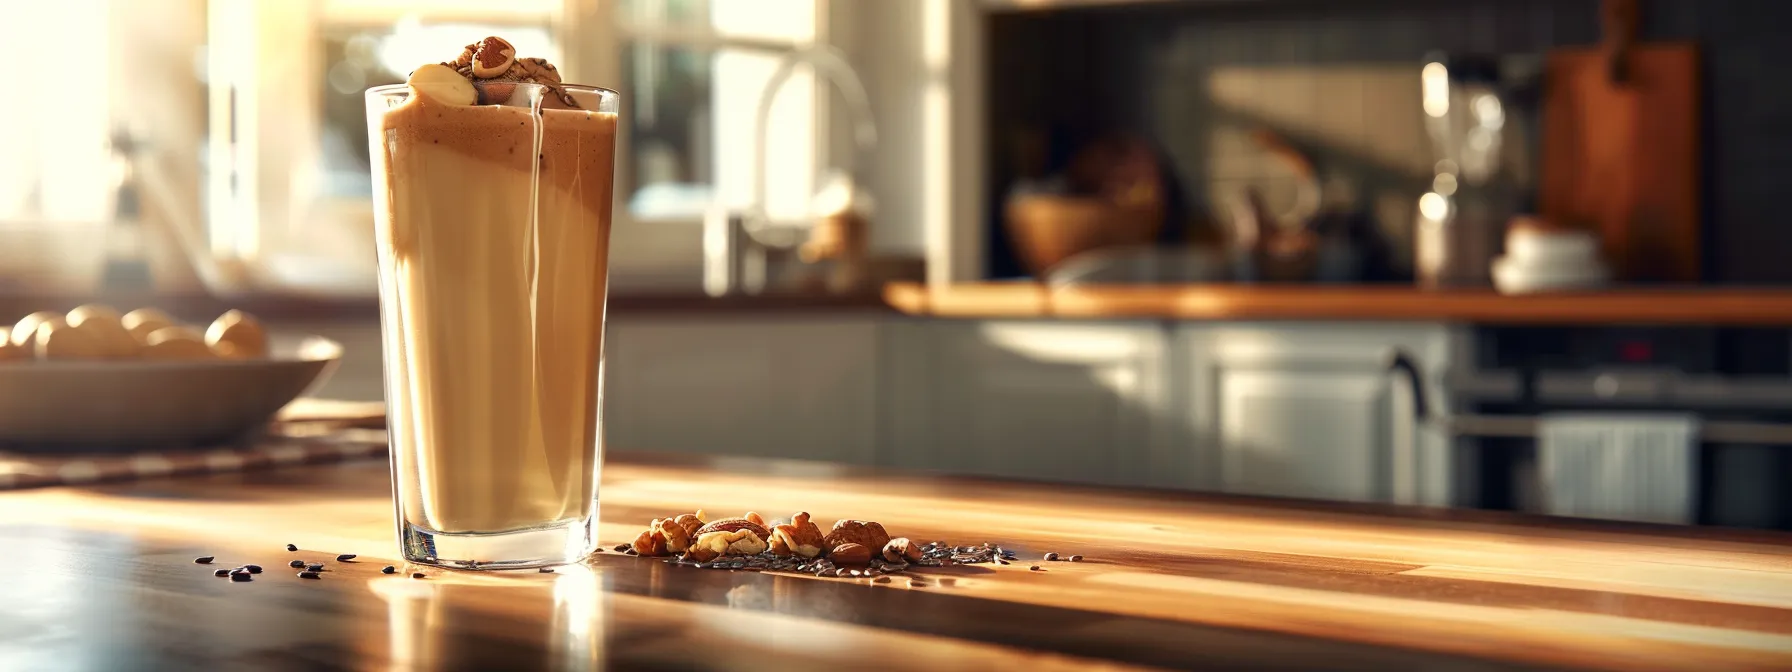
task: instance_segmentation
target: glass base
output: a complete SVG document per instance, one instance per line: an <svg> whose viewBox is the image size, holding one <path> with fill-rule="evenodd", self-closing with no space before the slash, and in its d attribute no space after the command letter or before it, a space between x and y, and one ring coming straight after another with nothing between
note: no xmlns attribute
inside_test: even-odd
<svg viewBox="0 0 1792 672"><path fill-rule="evenodd" d="M596 550L594 516L588 519L569 521L547 526L499 533L443 533L408 523L401 523L400 536L401 551L408 562L456 569L485 570L521 569L562 565L580 562Z"/></svg>

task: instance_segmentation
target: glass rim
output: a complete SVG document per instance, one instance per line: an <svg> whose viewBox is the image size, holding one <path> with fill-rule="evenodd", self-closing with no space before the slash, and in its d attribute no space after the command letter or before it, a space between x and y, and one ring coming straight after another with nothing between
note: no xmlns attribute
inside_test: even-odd
<svg viewBox="0 0 1792 672"><path fill-rule="evenodd" d="M368 88L364 92L364 96L371 97L390 97L400 92L409 92L411 88L409 83L401 83L382 85ZM601 97L620 97L619 93L613 90L601 87L577 84L560 83L551 85L564 89L597 94ZM550 85L533 82L506 82L521 86L546 87Z"/></svg>

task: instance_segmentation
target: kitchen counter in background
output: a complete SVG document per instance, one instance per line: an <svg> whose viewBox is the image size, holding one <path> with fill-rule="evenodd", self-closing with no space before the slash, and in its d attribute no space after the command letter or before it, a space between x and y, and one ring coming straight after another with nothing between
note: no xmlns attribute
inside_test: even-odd
<svg viewBox="0 0 1792 672"><path fill-rule="evenodd" d="M881 292L848 295L782 294L717 298L687 293L611 295L607 309L614 314L693 315L801 313L807 315L862 311L945 318L995 318L1152 319L1188 321L1325 320L1554 325L1642 324L1728 326L1792 326L1792 289L1695 287L1617 288L1601 291L1510 296L1487 290L1423 290L1406 286L1297 285L1122 285L1053 289L1034 283L966 283L939 287L903 282L887 284ZM234 299L197 295L33 295L0 293L0 325L35 310L67 310L84 303L103 303L125 310L150 305L196 321L235 308L273 319L378 319L378 304L373 298L287 295L251 295Z"/></svg>
<svg viewBox="0 0 1792 672"><path fill-rule="evenodd" d="M1616 323L1727 326L1792 326L1792 289L1696 288L1616 288L1604 291L1511 296L1487 290L1423 290L1406 286L1146 285L1051 289L1033 283L972 283L935 288L916 283L893 283L884 289L884 301L902 313L953 318L1111 318L1204 321L1296 320L1409 321L1496 324L1608 325Z"/></svg>

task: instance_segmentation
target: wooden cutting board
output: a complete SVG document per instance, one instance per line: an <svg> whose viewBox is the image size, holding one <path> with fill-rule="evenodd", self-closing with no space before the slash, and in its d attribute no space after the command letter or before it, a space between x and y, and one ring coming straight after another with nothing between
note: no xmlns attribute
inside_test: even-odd
<svg viewBox="0 0 1792 672"><path fill-rule="evenodd" d="M1590 228L1602 236L1606 257L1618 281L1697 282L1700 278L1700 80L1698 47L1689 43L1634 43L1636 16L1633 2L1607 2L1606 44L1598 47L1553 50L1547 60L1543 107L1539 204L1542 215L1553 222ZM1622 62L1622 82L1614 78L1613 59Z"/></svg>

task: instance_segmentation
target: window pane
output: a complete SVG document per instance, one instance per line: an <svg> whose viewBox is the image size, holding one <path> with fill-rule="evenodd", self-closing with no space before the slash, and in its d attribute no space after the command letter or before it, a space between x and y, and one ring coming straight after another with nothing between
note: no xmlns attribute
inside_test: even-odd
<svg viewBox="0 0 1792 672"><path fill-rule="evenodd" d="M691 26L696 25L704 25L709 21L710 11L710 0L617 0L616 5L618 18L637 25L652 24ZM754 4L749 0L748 4Z"/></svg>
<svg viewBox="0 0 1792 672"><path fill-rule="evenodd" d="M711 55L704 51L632 42L622 49L622 85L629 155L619 159L620 182L634 187L626 202L630 215L642 219L698 219L711 200L712 170Z"/></svg>
<svg viewBox="0 0 1792 672"><path fill-rule="evenodd" d="M708 205L717 202L738 206L751 203L757 196L753 193L755 117L760 96L778 61L779 55L731 50L716 52L631 42L624 50L623 81L629 155L621 159L622 182L633 187L626 204L631 215L639 219L699 219ZM816 168L815 83L812 75L801 70L789 79L774 102L767 133L766 182L767 208L780 219L802 215L814 181Z"/></svg>
<svg viewBox="0 0 1792 672"><path fill-rule="evenodd" d="M806 43L814 40L816 19L814 0L756 0L749 2L720 2L711 4L712 25L722 36L747 37Z"/></svg>
<svg viewBox="0 0 1792 672"><path fill-rule="evenodd" d="M710 27L720 36L807 43L815 38L816 0L733 0L722 2L707 0L617 0L617 17L630 25L645 27Z"/></svg>
<svg viewBox="0 0 1792 672"><path fill-rule="evenodd" d="M5 21L27 28L7 37L8 45L18 53L56 54L56 73L80 73L79 96L24 96L0 107L0 168L0 221L95 223L109 216L112 156L107 145L109 125L107 78L106 9L104 0L71 0L57 3L30 3L11 8Z"/></svg>

